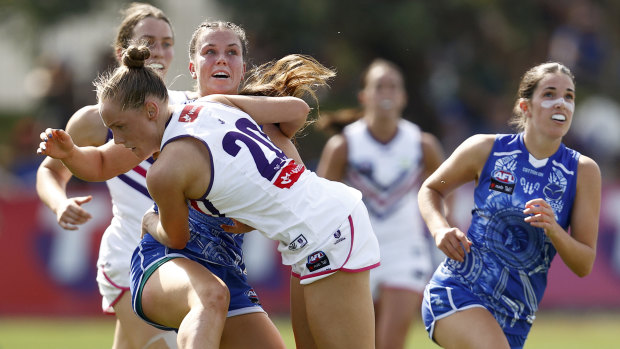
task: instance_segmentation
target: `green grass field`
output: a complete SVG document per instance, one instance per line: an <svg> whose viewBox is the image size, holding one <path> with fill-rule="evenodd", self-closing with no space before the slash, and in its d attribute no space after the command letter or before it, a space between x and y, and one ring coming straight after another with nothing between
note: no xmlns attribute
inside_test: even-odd
<svg viewBox="0 0 620 349"><path fill-rule="evenodd" d="M11 319L0 316L0 349L102 349L111 347L114 322L112 317L90 319L78 318L21 318ZM582 349L586 348L607 349L620 348L620 311L603 313L597 312L548 312L540 311L525 347L531 349ZM414 328L408 339L407 348L425 349L438 348L427 337L420 324ZM280 330L289 348L295 348L290 324L287 318L277 316L274 320Z"/></svg>

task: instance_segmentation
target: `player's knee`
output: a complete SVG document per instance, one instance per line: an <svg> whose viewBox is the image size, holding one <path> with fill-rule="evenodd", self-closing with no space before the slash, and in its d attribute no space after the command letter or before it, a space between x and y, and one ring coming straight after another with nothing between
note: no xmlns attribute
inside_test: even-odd
<svg viewBox="0 0 620 349"><path fill-rule="evenodd" d="M230 294L228 289L225 284L217 283L213 283L202 289L199 295L200 302L205 309L211 309L220 312L227 312L229 307L230 299Z"/></svg>

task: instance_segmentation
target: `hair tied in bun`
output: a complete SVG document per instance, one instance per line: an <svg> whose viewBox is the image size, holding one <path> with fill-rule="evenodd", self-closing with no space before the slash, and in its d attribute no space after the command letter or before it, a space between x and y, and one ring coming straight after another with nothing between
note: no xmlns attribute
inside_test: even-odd
<svg viewBox="0 0 620 349"><path fill-rule="evenodd" d="M150 50L145 46L140 46L130 45L125 51L123 55L122 60L123 64L129 68L143 68L145 64L146 59L150 58Z"/></svg>

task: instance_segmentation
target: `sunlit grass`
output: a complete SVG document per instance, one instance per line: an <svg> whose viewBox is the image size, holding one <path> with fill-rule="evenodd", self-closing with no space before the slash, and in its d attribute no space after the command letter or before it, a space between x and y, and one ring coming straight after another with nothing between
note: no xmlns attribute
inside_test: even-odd
<svg viewBox="0 0 620 349"><path fill-rule="evenodd" d="M114 317L78 318L16 318L0 317L0 349L102 349L111 347L114 328ZM545 349L577 349L590 348L605 349L619 348L620 310L613 312L558 312L540 311L525 347ZM407 348L426 349L439 348L427 338L422 325L417 323L407 341ZM290 321L284 316L274 316L273 320L279 328L288 347L295 348Z"/></svg>

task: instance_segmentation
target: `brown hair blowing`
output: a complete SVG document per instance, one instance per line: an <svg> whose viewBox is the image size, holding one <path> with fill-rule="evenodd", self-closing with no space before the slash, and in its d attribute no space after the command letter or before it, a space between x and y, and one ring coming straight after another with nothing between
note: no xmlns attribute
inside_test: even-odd
<svg viewBox="0 0 620 349"><path fill-rule="evenodd" d="M265 96L292 96L300 98L309 96L317 101L315 91L318 87L327 86L329 81L336 73L309 56L294 54L264 64L254 68L250 72L239 94ZM145 61L150 55L149 47L132 45L123 53L122 64L112 72L100 75L95 81L98 101L113 99L120 103L122 110L140 107L144 104L146 97L152 95L162 100L168 100L167 88L161 77L152 69L144 65Z"/></svg>

